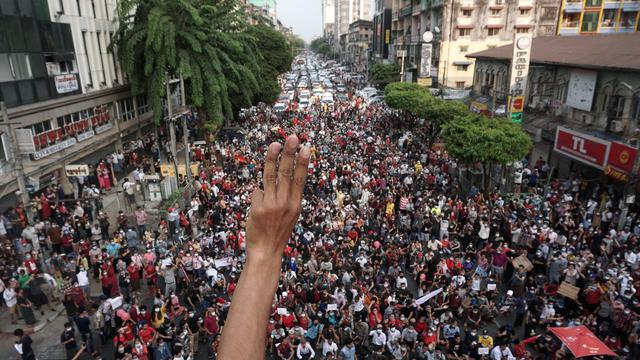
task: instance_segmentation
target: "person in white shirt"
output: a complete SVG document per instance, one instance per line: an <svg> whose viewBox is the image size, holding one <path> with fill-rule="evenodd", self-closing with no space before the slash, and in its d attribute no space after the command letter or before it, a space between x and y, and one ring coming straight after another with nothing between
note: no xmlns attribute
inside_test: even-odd
<svg viewBox="0 0 640 360"><path fill-rule="evenodd" d="M388 342L392 342L400 339L401 337L401 332L398 330L397 330L395 326L392 326L388 331L388 337L387 335Z"/></svg>
<svg viewBox="0 0 640 360"><path fill-rule="evenodd" d="M10 315L12 324L16 324L18 319L17 314L17 296L15 290L13 286L9 285L4 289L3 294L3 298L9 310Z"/></svg>
<svg viewBox="0 0 640 360"><path fill-rule="evenodd" d="M506 345L507 344L501 344L499 345L494 347L491 352L491 360L494 360L515 359L511 351Z"/></svg>
<svg viewBox="0 0 640 360"><path fill-rule="evenodd" d="M373 346L374 350L379 350L383 348L386 344L387 340L387 336L383 333L382 325L377 325L377 326L376 330L374 330L370 331L369 335L371 338L371 343Z"/></svg>
<svg viewBox="0 0 640 360"><path fill-rule="evenodd" d="M83 266L81 266L77 274L76 274L78 285L82 290L85 295L86 298L90 298L90 284L88 275L86 269L85 270Z"/></svg>
<svg viewBox="0 0 640 360"><path fill-rule="evenodd" d="M315 352L313 348L311 346L306 340L306 338L302 337L300 343L297 347L296 353L297 357L297 359L311 359L315 358Z"/></svg>
<svg viewBox="0 0 640 360"><path fill-rule="evenodd" d="M337 344L332 340L324 339L322 346L322 354L325 358L330 352L333 354L337 354L338 348Z"/></svg>

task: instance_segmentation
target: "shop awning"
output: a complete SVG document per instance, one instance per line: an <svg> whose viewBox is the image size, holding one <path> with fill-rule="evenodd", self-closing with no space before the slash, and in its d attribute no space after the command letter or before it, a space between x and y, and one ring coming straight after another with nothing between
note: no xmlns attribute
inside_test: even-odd
<svg viewBox="0 0 640 360"><path fill-rule="evenodd" d="M596 356L600 355L617 357L617 354L609 348L586 327L583 325L572 327L552 327L548 329L557 336L573 354L577 358L589 356Z"/></svg>
<svg viewBox="0 0 640 360"><path fill-rule="evenodd" d="M456 65L471 65L472 63L471 61L461 60L459 61L453 61L453 64Z"/></svg>
<svg viewBox="0 0 640 360"><path fill-rule="evenodd" d="M530 24L517 24L516 23L515 28L530 28L533 26Z"/></svg>
<svg viewBox="0 0 640 360"><path fill-rule="evenodd" d="M472 24L458 24L457 27L459 29L470 29L474 28L474 25Z"/></svg>
<svg viewBox="0 0 640 360"><path fill-rule="evenodd" d="M502 28L505 26L502 24L489 24L488 23L487 28Z"/></svg>

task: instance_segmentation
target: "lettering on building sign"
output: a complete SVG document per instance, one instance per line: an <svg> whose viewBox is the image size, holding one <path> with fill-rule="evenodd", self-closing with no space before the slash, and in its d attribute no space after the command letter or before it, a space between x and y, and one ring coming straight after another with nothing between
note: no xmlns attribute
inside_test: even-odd
<svg viewBox="0 0 640 360"><path fill-rule="evenodd" d="M86 140L93 137L95 135L94 131L84 131L86 132L77 135L76 137L79 142Z"/></svg>
<svg viewBox="0 0 640 360"><path fill-rule="evenodd" d="M77 142L76 137L72 137L48 147L40 150L34 153L33 152L33 156L34 160L39 160L45 157L63 150L76 144Z"/></svg>
<svg viewBox="0 0 640 360"><path fill-rule="evenodd" d="M628 176L626 173L619 171L615 169L610 165L607 165L604 170L604 174L616 180L623 182L628 182Z"/></svg>
<svg viewBox="0 0 640 360"><path fill-rule="evenodd" d="M68 165L66 166L65 167L65 171L66 175L70 177L89 176L90 174L89 168L88 165Z"/></svg>
<svg viewBox="0 0 640 360"><path fill-rule="evenodd" d="M587 152L584 147L584 139L580 137L574 136L572 136L573 146L573 150L576 151L577 151L582 154L587 154Z"/></svg>
<svg viewBox="0 0 640 360"><path fill-rule="evenodd" d="M96 127L95 130L96 134L99 134L109 130L112 128L113 128L113 123L106 123L108 124L101 125Z"/></svg>
<svg viewBox="0 0 640 360"><path fill-rule="evenodd" d="M521 103L516 106L512 103L510 107L510 113L512 122L521 123L523 118L524 99L529 71L530 56L532 41L532 34L520 34L516 33L514 36L512 61L511 68L510 85L509 89L510 100L521 99Z"/></svg>

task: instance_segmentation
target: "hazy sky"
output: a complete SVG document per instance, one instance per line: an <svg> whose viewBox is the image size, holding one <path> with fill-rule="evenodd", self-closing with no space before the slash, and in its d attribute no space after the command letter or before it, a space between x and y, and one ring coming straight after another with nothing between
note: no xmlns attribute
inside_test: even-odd
<svg viewBox="0 0 640 360"><path fill-rule="evenodd" d="M322 35L322 23L321 0L277 0L277 15L279 19L285 26L292 27L295 34L301 36L308 44L314 37Z"/></svg>

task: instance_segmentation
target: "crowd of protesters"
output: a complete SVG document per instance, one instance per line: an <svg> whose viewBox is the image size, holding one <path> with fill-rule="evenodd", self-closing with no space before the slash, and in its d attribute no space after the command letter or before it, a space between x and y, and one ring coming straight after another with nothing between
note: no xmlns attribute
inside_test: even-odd
<svg viewBox="0 0 640 360"><path fill-rule="evenodd" d="M518 194L507 196L494 191L463 190L458 180L458 164L445 151L428 148L433 140L424 121L398 113L382 105L366 105L355 95L350 100L329 105L314 104L304 111L273 112L264 105L244 113L241 120L247 136L230 137L191 152L200 162L200 174L194 174L194 196L185 205L174 204L157 227L147 227L147 214L141 206L129 213L121 212L113 225L97 205L87 209L79 203L64 211L40 211L30 225L21 207L12 208L0 218L0 231L5 247L0 264L4 305L12 320L34 325L41 310L57 300L63 303L69 320L61 331L61 342L71 359L81 347L89 354L110 359L169 360L216 357L221 333L245 259L245 223L252 191L261 182L263 158L268 144L294 134L313 149L301 215L284 253L281 276L266 334L269 359L530 359L571 358L571 354L546 328L584 324L623 359L640 359L640 298L637 290L640 285L640 223L634 206L626 219L620 219L619 197L609 188L583 184L576 174L566 180L553 180L546 191L539 191L537 180L550 169L541 160L519 171ZM575 299L558 293L562 282L581 288ZM30 339L18 330L16 341L31 350ZM57 204L57 193L45 195L48 203ZM100 283L101 294L91 293L91 283ZM33 350L21 358L34 359Z"/></svg>

